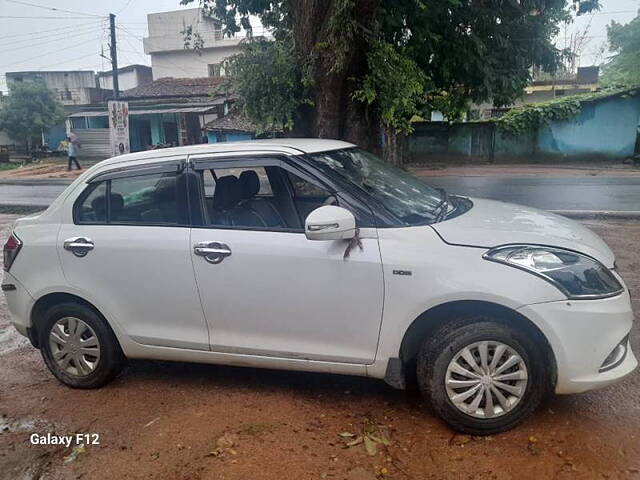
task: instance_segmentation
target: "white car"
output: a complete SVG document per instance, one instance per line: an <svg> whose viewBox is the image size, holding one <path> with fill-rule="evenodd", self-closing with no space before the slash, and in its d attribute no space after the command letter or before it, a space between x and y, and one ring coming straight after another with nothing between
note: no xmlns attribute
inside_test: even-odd
<svg viewBox="0 0 640 480"><path fill-rule="evenodd" d="M638 366L628 340L633 318L629 293L615 269L614 254L598 236L576 222L543 211L495 201L449 195L345 142L314 139L282 139L184 147L129 154L103 161L82 174L43 213L18 220L4 248L3 287L15 327L39 349L49 369L64 384L78 388L98 388L117 376L126 359L143 358L335 373L380 378L398 389L415 380L436 411L456 430L487 435L511 428L533 411L547 393L578 393L619 381Z"/></svg>

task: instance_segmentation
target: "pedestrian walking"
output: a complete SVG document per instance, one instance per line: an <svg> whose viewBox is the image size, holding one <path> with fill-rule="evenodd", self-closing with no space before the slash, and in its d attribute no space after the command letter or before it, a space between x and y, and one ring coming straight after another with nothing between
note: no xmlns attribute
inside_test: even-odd
<svg viewBox="0 0 640 480"><path fill-rule="evenodd" d="M67 138L68 142L68 166L67 171L71 171L74 162L78 170L81 170L82 168L77 158L77 151L81 146L78 137L74 133L70 133Z"/></svg>

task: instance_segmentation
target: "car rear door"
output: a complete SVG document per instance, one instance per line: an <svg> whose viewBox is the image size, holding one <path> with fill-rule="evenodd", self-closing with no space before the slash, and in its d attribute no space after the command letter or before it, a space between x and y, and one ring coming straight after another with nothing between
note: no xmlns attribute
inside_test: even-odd
<svg viewBox="0 0 640 480"><path fill-rule="evenodd" d="M187 198L183 172L185 163L182 158L174 161L142 167L115 170L101 174L91 180L77 199L73 208L73 218L63 224L58 234L57 247L65 277L78 294L107 310L124 332L139 344L202 350L209 350L208 330L199 300L191 263Z"/></svg>
<svg viewBox="0 0 640 480"><path fill-rule="evenodd" d="M381 259L375 229L363 229L362 249L355 247L345 260L346 241L309 241L303 232L304 219L296 205L309 202L295 202L295 190L305 190L301 183L308 183L307 191L318 197L318 190L324 191L323 201L330 201L333 194L314 179L281 159L248 156L227 161L216 157L200 158L193 162L195 172L202 180L200 196L205 216L202 226L193 228L191 233L192 261L203 307L211 334L211 350L218 352L360 364L372 363L375 357L382 314L383 286ZM248 191L240 180L251 176L255 189ZM237 181L242 184L240 194L232 192ZM294 187L289 176L295 176L297 183Z"/></svg>

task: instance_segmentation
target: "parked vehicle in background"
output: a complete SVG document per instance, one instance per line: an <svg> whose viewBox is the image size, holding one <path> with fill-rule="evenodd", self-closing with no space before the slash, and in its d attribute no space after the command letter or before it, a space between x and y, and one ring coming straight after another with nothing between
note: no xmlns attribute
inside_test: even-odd
<svg viewBox="0 0 640 480"><path fill-rule="evenodd" d="M127 358L145 358L363 375L383 379L398 389L414 378L435 409L454 429L475 434L488 434L510 429L532 413L546 394L580 392L617 382L634 370L638 363L627 341L633 318L628 291L615 269L614 254L598 236L579 224L549 213L506 203L453 195L434 188L346 142L312 139L281 139L174 148L119 156L92 167L67 188L44 213L18 220L4 248L5 272L3 286L15 327L39 349L48 367L61 382L75 388L96 388L115 378Z"/></svg>

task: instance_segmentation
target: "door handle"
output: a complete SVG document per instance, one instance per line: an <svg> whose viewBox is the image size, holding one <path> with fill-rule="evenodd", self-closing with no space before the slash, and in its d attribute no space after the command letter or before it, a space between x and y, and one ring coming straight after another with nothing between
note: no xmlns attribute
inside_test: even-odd
<svg viewBox="0 0 640 480"><path fill-rule="evenodd" d="M213 264L220 264L224 259L232 254L231 249L226 244L218 242L208 241L199 242L194 245L194 252L196 255L204 257L206 261Z"/></svg>
<svg viewBox="0 0 640 480"><path fill-rule="evenodd" d="M93 242L90 238L86 237L71 237L73 238L66 239L63 244L63 248L71 252L78 257L82 257L86 256L89 251L93 250L95 246Z"/></svg>

